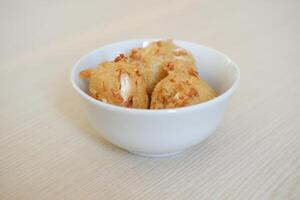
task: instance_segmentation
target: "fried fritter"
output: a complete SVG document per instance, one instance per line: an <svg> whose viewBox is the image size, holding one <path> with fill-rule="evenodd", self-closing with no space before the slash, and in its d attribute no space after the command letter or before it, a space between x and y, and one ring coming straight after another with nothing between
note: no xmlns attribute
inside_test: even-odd
<svg viewBox="0 0 300 200"><path fill-rule="evenodd" d="M212 88L203 80L200 77L195 66L195 61L191 53L186 50L176 46L171 40L163 41L151 42L144 48L139 48L133 49L127 57L122 54L117 57L114 61L101 63L96 69L88 69L81 71L80 78L89 78L89 94L93 97L104 102L125 107L138 108L149 108L149 103L151 109L161 109L182 107L207 101L216 97L217 95L216 91Z"/></svg>
<svg viewBox="0 0 300 200"><path fill-rule="evenodd" d="M152 42L144 48L140 48L134 49L130 52L129 57L132 62L136 63L143 69L144 73L147 83L147 91L150 96L156 84L161 80L168 75L168 68L165 67L171 62L179 62L187 64L190 66L195 66L195 61L193 57L189 52L184 49L178 47L170 40L162 41Z"/></svg>
<svg viewBox="0 0 300 200"><path fill-rule="evenodd" d="M155 87L151 97L151 104L150 109L158 109L175 108L187 106L196 104L207 101L216 97L217 95L216 91L207 84L204 80L200 79L197 74L191 74L178 71L174 73L171 73L157 84Z"/></svg>
<svg viewBox="0 0 300 200"><path fill-rule="evenodd" d="M89 89L90 95L96 99L112 104L121 106L125 107L138 108L149 108L149 102L148 95L146 89L146 83L142 74L137 66L129 62L127 58L123 55L119 55L113 62L104 62L99 65L96 69L90 69L82 71L79 75L83 78L90 78Z"/></svg>

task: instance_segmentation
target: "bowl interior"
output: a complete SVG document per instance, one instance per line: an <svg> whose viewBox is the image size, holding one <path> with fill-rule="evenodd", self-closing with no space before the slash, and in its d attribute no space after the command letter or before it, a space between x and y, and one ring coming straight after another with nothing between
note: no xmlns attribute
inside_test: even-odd
<svg viewBox="0 0 300 200"><path fill-rule="evenodd" d="M225 92L232 87L235 82L237 81L239 72L235 64L227 57L223 54L213 49L200 45L189 42L177 40L174 40L174 43L179 46L186 49L192 53L196 61L196 65L202 79L206 80L220 95ZM95 68L100 62L113 60L117 56L122 53L127 55L131 49L139 47L143 47L147 45L151 39L142 39L140 40L135 40L116 43L109 45L103 47L95 50L83 57L78 61L73 69L71 77L71 81L79 88L87 94L88 94L87 89L88 84L87 81L80 79L79 76L80 71L89 68Z"/></svg>

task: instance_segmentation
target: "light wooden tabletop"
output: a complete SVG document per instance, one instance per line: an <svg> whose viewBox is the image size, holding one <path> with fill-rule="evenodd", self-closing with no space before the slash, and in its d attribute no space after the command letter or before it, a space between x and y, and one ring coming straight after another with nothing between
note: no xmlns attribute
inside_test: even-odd
<svg viewBox="0 0 300 200"><path fill-rule="evenodd" d="M125 1L39 1L7 1L0 1L0 54L1 58L0 81L0 200L21 199L31 200L50 199L213 199L300 199L300 26L300 1L296 0L251 1L237 0L220 1L214 0L162 1L158 0L150 1L131 0ZM210 138L193 148L173 157L152 159L135 156L114 146L100 137L90 125L80 105L80 100L71 87L69 77L72 66L83 54L103 45L118 41L137 38L160 38L158 37L188 40L209 46L224 52L239 64L241 71L241 84L237 93L232 100L224 120L219 128Z"/></svg>

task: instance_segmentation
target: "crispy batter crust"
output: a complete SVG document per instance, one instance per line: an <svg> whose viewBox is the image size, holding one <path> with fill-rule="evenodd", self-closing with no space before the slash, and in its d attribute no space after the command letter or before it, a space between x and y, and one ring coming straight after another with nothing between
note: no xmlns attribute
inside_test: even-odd
<svg viewBox="0 0 300 200"><path fill-rule="evenodd" d="M81 71L79 76L81 77L79 78L85 79L86 78L90 78L92 74L94 71L94 69L86 69L82 71Z"/></svg>

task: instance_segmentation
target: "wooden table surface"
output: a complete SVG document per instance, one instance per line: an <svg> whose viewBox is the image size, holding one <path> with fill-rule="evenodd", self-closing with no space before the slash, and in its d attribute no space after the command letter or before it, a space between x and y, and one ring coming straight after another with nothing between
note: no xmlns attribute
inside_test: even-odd
<svg viewBox="0 0 300 200"><path fill-rule="evenodd" d="M11 1L0 1L0 64L0 109L0 200L21 199L31 200L52 199L213 199L300 199L300 23L300 0L256 0L252 1L240 0L219 1L215 0L162 1L158 0L150 1L129 0L125 1ZM237 93L232 100L224 120L219 128L210 138L193 148L173 157L152 159L135 156L114 146L99 136L88 122L77 96L71 87L69 77L72 66L83 54L103 45L128 39L153 37L172 38L188 40L206 45L222 51L238 63L241 70L241 84Z"/></svg>

